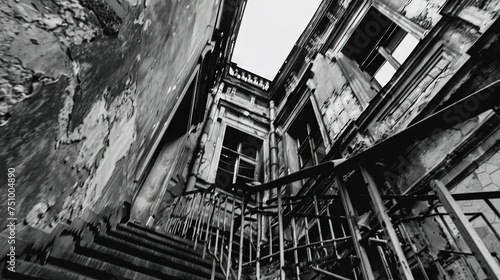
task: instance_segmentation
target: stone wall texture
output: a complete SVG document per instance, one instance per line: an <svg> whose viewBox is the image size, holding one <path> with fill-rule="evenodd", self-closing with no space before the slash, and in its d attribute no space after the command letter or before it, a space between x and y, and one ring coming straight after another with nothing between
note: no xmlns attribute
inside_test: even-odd
<svg viewBox="0 0 500 280"><path fill-rule="evenodd" d="M179 97L204 48L212 33L217 6L215 1L139 1L117 1L39 0L27 1L1 0L0 8L0 169L15 168L16 178L17 217L25 224L48 230L56 221L69 222L89 207L97 209L130 197L135 191L137 178L147 156ZM1 226L6 222L3 214L0 218ZM0 194L1 200L6 199L7 192ZM0 181L4 182L4 171Z"/></svg>

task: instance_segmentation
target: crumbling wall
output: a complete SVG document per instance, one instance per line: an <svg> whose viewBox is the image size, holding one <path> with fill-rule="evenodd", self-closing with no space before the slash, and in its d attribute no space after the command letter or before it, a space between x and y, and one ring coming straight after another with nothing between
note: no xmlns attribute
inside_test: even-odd
<svg viewBox="0 0 500 280"><path fill-rule="evenodd" d="M447 2L445 1L419 0L421 1L407 1L401 9L401 14L402 14L420 26L425 29L429 29L433 27L441 17L439 13L441 8Z"/></svg>
<svg viewBox="0 0 500 280"><path fill-rule="evenodd" d="M362 111L361 105L354 93L352 88L343 75L339 65L319 53L315 59L311 70L314 74L314 77L310 83L315 89L314 93L323 118L324 123L327 128L329 136L332 141L336 140L342 130L349 122L357 119Z"/></svg>
<svg viewBox="0 0 500 280"><path fill-rule="evenodd" d="M210 37L217 7L214 1L123 1L123 18L113 13L107 1L48 0L36 1L11 1L0 2L1 67L0 105L3 122L0 128L0 169L16 168L16 216L27 224L51 230L46 226L60 221L69 222L88 208L98 210L106 205L129 199L135 190L139 167L165 123L186 83L201 51ZM0 224L5 224L3 215ZM7 197L5 192L0 197Z"/></svg>

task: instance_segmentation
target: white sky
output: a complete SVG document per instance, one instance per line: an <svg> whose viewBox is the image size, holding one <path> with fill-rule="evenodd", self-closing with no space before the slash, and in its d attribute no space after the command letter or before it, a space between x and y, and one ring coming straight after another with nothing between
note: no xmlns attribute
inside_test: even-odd
<svg viewBox="0 0 500 280"><path fill-rule="evenodd" d="M236 42L234 53L232 59L238 66L272 81L301 34L311 19L322 0L248 0L239 33Z"/></svg>

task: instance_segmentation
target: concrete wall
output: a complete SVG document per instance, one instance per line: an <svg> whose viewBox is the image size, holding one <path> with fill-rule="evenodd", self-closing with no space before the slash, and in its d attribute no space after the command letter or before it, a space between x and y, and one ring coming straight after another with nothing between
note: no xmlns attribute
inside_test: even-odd
<svg viewBox="0 0 500 280"><path fill-rule="evenodd" d="M81 6L77 0L41 1L3 1L0 5L1 45L1 85L2 97L0 104L2 117L7 110L11 116L6 124L0 127L0 169L15 168L17 177L16 206L19 221L29 216L27 223L41 227L59 221L70 221L89 207L99 208L107 204L130 198L137 186L138 172L174 107L211 33L217 7L215 1L130 1L131 7L123 18L118 33L111 36L102 36L102 27L95 15L100 13ZM5 200L7 193L1 193L0 198ZM6 173L2 171L2 183ZM5 222L3 214L0 224Z"/></svg>

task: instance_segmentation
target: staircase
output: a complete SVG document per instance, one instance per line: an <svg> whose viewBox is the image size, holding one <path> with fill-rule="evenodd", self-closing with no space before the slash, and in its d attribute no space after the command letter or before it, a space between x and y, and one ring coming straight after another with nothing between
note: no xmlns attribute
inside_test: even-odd
<svg viewBox="0 0 500 280"><path fill-rule="evenodd" d="M129 222L119 217L116 211L108 215L97 215L93 213L86 218L80 219L69 226L58 226L50 236L45 236L45 241L40 243L37 239L27 244L21 253L17 252L15 273L6 269L6 260L2 260L2 279L65 279L115 279L119 280L128 279L226 279L215 261L209 255L202 257L203 245L198 242L196 246L189 240L168 234L159 233L140 225Z"/></svg>

